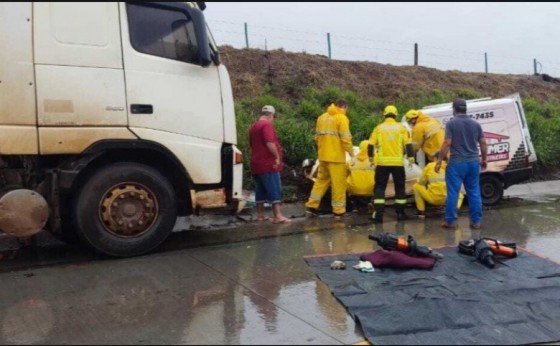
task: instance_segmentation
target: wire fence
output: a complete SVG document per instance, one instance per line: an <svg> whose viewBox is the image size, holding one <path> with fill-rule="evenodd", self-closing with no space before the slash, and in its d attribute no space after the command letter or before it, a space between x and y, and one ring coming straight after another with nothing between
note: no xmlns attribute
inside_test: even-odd
<svg viewBox="0 0 560 346"><path fill-rule="evenodd" d="M417 65L444 70L457 70L465 72L482 72L502 74L538 74L545 73L556 76L560 76L560 64L548 61L542 61L536 57L531 59L517 57L496 55L489 52L476 52L452 49L446 47L418 44L414 42L402 42L389 37L385 40L356 36L338 35L334 33L322 33L259 25L251 25L247 23L215 20L209 20L215 37L219 45L230 45L236 48L256 48L265 50L282 49L292 52L302 52L327 56L332 59L355 61L367 61L395 65Z"/></svg>

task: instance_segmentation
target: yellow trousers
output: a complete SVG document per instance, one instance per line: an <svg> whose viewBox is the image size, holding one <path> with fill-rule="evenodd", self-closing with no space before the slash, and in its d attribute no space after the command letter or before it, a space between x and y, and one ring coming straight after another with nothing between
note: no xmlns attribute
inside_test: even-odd
<svg viewBox="0 0 560 346"><path fill-rule="evenodd" d="M426 202L431 205L438 206L445 206L446 197L439 194L433 194L426 186L416 183L413 187L415 198L416 208L422 212L426 210ZM459 197L457 205L457 209L460 209L462 205L464 197L463 193L459 193Z"/></svg>
<svg viewBox="0 0 560 346"><path fill-rule="evenodd" d="M345 163L322 162L322 160L319 164L317 176L315 181L309 198L306 204L308 208L318 209L320 204L321 199L325 194L329 187L331 187L331 202L333 214L344 214L346 211L346 188L347 168Z"/></svg>

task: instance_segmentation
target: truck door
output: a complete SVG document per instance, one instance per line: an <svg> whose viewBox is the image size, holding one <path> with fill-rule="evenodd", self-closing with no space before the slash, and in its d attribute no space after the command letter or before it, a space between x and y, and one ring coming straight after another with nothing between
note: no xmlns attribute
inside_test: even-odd
<svg viewBox="0 0 560 346"><path fill-rule="evenodd" d="M129 113L129 126L140 138L158 142L171 150L183 164L195 183L218 183L221 179L221 149L224 138L224 125L219 74L217 66L213 64L203 67L198 60L197 32L187 3L121 3L121 22L127 98Z"/></svg>

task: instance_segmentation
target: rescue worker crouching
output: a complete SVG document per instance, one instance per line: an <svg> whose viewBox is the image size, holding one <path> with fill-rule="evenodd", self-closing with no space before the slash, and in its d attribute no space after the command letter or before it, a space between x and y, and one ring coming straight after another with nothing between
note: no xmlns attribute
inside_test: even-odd
<svg viewBox="0 0 560 346"><path fill-rule="evenodd" d="M412 129L411 136L411 141L415 153L421 149L426 155L427 161L431 162L435 161L435 155L440 149L444 141L444 129L438 120L423 113L419 110L410 109L405 115L406 120Z"/></svg>
<svg viewBox="0 0 560 346"><path fill-rule="evenodd" d="M355 163L350 162L347 164L349 173L347 179L347 189L349 202L352 206L352 211L357 212L360 201L364 198L371 199L374 184L375 168L368 158L368 147L369 141L365 140L359 143L359 152L356 157L357 159Z"/></svg>
<svg viewBox="0 0 560 346"><path fill-rule="evenodd" d="M405 126L397 122L396 118L398 111L396 107L392 105L388 105L384 110L384 122L375 127L370 136L368 148L368 156L373 157L375 150L376 164L375 173L374 194L373 198L374 210L372 218L375 223L382 223L385 204L385 192L389 176L392 175L395 188L395 205L397 216L397 220L405 220L407 217L404 210L406 201L405 183L404 154L408 157L408 161L411 166L415 163L413 149L408 132Z"/></svg>
<svg viewBox="0 0 560 346"><path fill-rule="evenodd" d="M420 218L425 218L426 202L431 205L436 206L445 206L446 202L447 191L445 179L445 170L447 166L447 159L443 158L441 169L436 173L435 168L436 162L431 162L426 165L417 181L413 186L417 215ZM459 193L457 207L458 211L462 205L464 197L463 193ZM436 159L437 161L439 153L434 154L435 161Z"/></svg>

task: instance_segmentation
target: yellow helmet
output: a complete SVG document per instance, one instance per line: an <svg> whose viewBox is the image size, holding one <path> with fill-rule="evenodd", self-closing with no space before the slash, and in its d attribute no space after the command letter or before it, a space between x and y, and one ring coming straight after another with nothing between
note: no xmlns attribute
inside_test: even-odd
<svg viewBox="0 0 560 346"><path fill-rule="evenodd" d="M393 105L389 105L385 107L383 115L386 116L390 114L397 116L398 115L398 111L396 107Z"/></svg>
<svg viewBox="0 0 560 346"><path fill-rule="evenodd" d="M408 122L409 121L412 119L416 118L418 117L420 112L416 110L412 109L405 114L405 117Z"/></svg>

